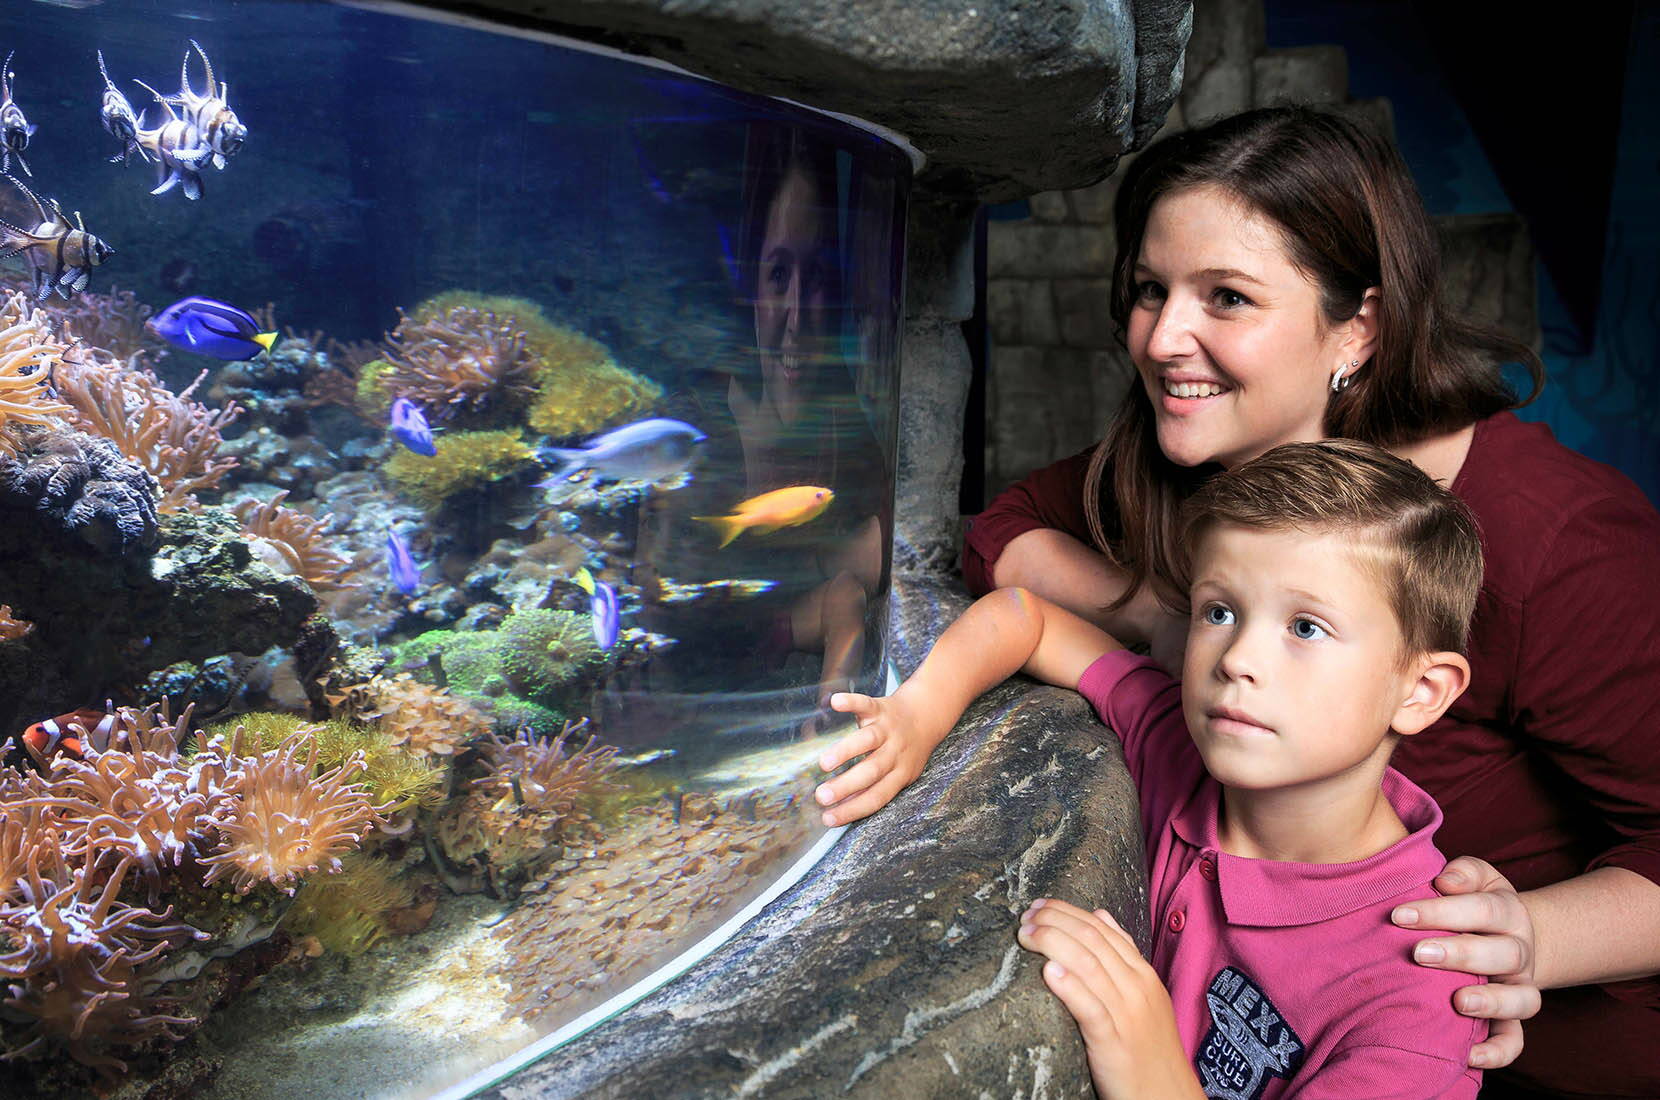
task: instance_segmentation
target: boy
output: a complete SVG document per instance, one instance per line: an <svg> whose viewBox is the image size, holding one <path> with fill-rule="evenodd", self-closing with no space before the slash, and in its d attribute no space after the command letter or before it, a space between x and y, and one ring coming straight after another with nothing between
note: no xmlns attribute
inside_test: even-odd
<svg viewBox="0 0 1660 1100"><path fill-rule="evenodd" d="M1465 1061L1486 1025L1456 1014L1450 996L1470 978L1415 966L1409 952L1423 932L1390 925L1392 907L1424 896L1445 862L1431 841L1442 815L1430 798L1387 765L1395 741L1428 728L1464 690L1470 671L1461 651L1481 578L1481 547L1464 505L1411 464L1365 443L1332 440L1284 445L1209 480L1184 507L1192 616L1181 684L1083 620L1020 590L998 590L979 601L944 633L914 676L886 700L840 693L830 705L857 716L860 726L820 759L827 772L862 753L864 760L817 791L829 825L872 813L912 778L972 699L1016 670L1081 691L1120 738L1140 795L1154 933L1151 967L1108 913L1040 899L1023 916L1018 940L1048 958L1043 978L1080 1024L1097 1093L1105 1098L1473 1098L1481 1078Z"/></svg>

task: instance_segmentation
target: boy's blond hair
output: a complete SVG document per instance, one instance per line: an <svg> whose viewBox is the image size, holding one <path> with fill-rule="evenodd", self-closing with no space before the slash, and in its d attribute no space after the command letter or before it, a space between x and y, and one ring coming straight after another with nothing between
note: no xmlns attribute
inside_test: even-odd
<svg viewBox="0 0 1660 1100"><path fill-rule="evenodd" d="M1250 528L1354 535L1360 551L1375 550L1375 566L1402 633L1406 655L1443 651L1464 652L1470 620L1482 579L1482 550L1475 520L1465 504L1412 463L1371 444L1347 439L1331 439L1318 442L1285 444L1208 480L1183 506L1183 544L1190 551L1211 528L1224 524ZM1191 559L1183 567L1191 581Z"/></svg>

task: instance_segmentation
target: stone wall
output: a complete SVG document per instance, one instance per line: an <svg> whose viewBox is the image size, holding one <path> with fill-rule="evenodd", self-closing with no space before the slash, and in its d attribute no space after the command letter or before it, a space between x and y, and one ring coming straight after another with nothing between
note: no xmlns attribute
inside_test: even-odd
<svg viewBox="0 0 1660 1100"><path fill-rule="evenodd" d="M986 311L992 345L987 378L985 473L987 498L1033 469L1081 450L1099 439L1130 384L1133 368L1115 336L1107 305L1110 270L1116 250L1110 212L1127 157L1114 175L1088 188L1032 195L1029 219L991 222L988 232ZM1353 111L1393 134L1392 114L1387 100L1350 100L1346 57L1342 47L1322 45L1267 49L1262 0L1196 0L1181 92L1160 136L1253 107L1295 102L1326 105ZM1539 341L1532 249L1520 219L1512 214L1436 219L1443 243L1450 300L1471 316L1494 324L1537 348Z"/></svg>

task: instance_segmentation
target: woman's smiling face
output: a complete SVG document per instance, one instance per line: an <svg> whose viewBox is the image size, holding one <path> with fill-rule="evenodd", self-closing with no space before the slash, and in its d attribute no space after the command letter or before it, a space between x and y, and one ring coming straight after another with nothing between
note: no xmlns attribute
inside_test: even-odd
<svg viewBox="0 0 1660 1100"><path fill-rule="evenodd" d="M1151 208L1135 270L1136 294L1127 327L1128 347L1155 413L1159 447L1170 460L1185 467L1214 461L1230 468L1284 442L1321 439L1330 381L1351 347L1351 324L1327 325L1320 310L1320 289L1290 262L1278 226L1224 189L1207 185L1166 194Z"/></svg>

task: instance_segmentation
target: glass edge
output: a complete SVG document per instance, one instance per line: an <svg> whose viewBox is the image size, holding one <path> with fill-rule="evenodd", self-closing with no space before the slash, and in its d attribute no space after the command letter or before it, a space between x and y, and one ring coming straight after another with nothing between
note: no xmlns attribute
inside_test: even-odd
<svg viewBox="0 0 1660 1100"><path fill-rule="evenodd" d="M693 80L729 87L720 81L684 69L669 62L628 52L555 33L493 20L472 14L431 7L408 0L325 0L332 5L489 31L577 50L662 70ZM919 174L927 164L927 157L902 134L881 124L786 98L745 91L749 95L784 104L838 121L876 136L903 152L911 164L913 176Z"/></svg>

